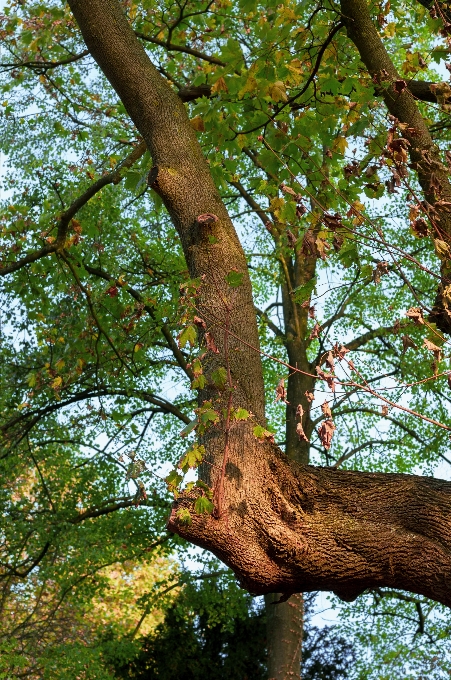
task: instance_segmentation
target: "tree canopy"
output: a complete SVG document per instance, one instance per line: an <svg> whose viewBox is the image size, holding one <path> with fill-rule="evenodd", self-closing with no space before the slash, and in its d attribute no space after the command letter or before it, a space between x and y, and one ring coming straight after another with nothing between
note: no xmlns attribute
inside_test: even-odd
<svg viewBox="0 0 451 680"><path fill-rule="evenodd" d="M449 607L451 483L432 475L448 477L450 431L451 231L449 42L451 18L446 2L317 2L92 0L63 3L7 0L1 12L2 182L0 250L1 366L0 609L6 620L5 647L18 640L12 654L47 635L66 636L67 604L81 607L106 585L105 569L119 562L164 560L184 539L212 552L231 568L248 592L266 596L270 678L300 671L303 592L327 590L350 602L364 593L378 604L390 596L415 610L414 625L424 634L426 598Z"/></svg>

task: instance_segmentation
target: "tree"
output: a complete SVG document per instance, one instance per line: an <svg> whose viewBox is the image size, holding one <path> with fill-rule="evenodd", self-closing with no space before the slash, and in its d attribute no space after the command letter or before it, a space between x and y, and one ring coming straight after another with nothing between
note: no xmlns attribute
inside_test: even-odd
<svg viewBox="0 0 451 680"><path fill-rule="evenodd" d="M17 339L5 344L4 355L11 363L3 427L12 479L21 479L11 450L23 451L38 480L39 501L53 520L58 514L44 478L52 473L50 453L73 460L74 448L97 442L92 434L147 415L140 432L120 432L124 442L140 444L155 414L165 413L184 422L183 437L197 433L199 440L181 455L166 483L177 495L168 525L171 531L213 552L234 570L243 585L253 593L268 594L272 639L286 642L270 651L270 677L282 677L299 666L300 634L282 635L302 624L301 592L328 588L347 601L374 587L402 588L448 604L448 482L406 474L445 455L447 449L446 372L440 364L448 341L449 181L439 147L447 144L447 85L417 81L439 30L447 37L447 8L435 4L432 19L420 4L411 17L400 2L387 25L388 6L370 10L364 1L343 1L341 7L259 3L164 6L108 0L70 1L81 35L67 11L48 3L28 10L12 2L2 34L11 57L5 64L5 121L16 168L20 156L28 175L18 181L15 201L4 215L4 294L21 302L23 318L8 321L15 328L33 323L38 341L47 346L48 361L33 341L23 340L18 363ZM145 464L131 450L127 476L138 481L134 497L96 487L83 520L135 505L151 506L144 484ZM225 204L244 206L266 227L253 238L267 260L251 281L247 259ZM29 176L34 163L23 152L13 87L28 93L26 104L39 111L39 154L34 150L36 179ZM44 539L46 523L29 539L25 517L17 545L27 544L27 555L6 566L6 578L21 578L41 563L53 543ZM395 201L400 187L410 196L412 233L371 212L371 202L384 194ZM169 365L182 371L199 394L195 421L190 419L191 394L163 400L160 390ZM313 292L323 286L328 271L343 278L344 296L332 290L320 311L310 303ZM265 392L264 377L286 409L285 453L273 442L282 421ZM94 417L69 414L71 404L97 399ZM200 481L180 493L181 473L199 464ZM346 356L349 351L374 352L374 366L364 366ZM120 207L106 187L136 192L133 199ZM51 121L61 151L58 159L44 143ZM108 150L109 142L133 149L121 162ZM86 155L80 164L65 156L68 143ZM142 227L148 213L158 226L153 241ZM385 463L376 457L382 446L394 450L395 460ZM66 336L72 338L73 363L61 356ZM45 96L53 102L56 120L44 120ZM312 446L327 467L307 466ZM173 299L177 280L182 283L181 314ZM89 181L77 195L71 174ZM365 449L377 454L369 464L356 458ZM418 53L402 44L404 33L414 38ZM406 223L403 201L389 203ZM376 98L381 97L391 116L387 124ZM423 340L422 361L408 358ZM93 57L107 81L86 66ZM177 233L167 225L159 201L165 206ZM403 329L403 354L393 338ZM254 297L267 302L267 310L255 309ZM321 407L312 400L323 391L328 395ZM441 110L419 109L419 98ZM71 484L66 478L57 493L64 496ZM355 154L345 154L350 140L356 145ZM202 348L198 357L191 352L198 340ZM162 252L158 228L168 244ZM176 317L183 326L175 340ZM83 503L74 496L72 513ZM71 77L53 75L64 67ZM44 450L36 460L36 440ZM71 420L80 435L70 436ZM88 474L78 485L85 493ZM289 603L270 603L293 595ZM341 469L348 460L357 470ZM152 62L143 46L154 49ZM280 326L273 310L282 310ZM432 373L426 357L435 357Z"/></svg>

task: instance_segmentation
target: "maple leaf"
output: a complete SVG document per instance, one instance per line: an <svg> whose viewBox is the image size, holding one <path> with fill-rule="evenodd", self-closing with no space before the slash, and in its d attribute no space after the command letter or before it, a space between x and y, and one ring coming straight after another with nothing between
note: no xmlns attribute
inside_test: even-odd
<svg viewBox="0 0 451 680"><path fill-rule="evenodd" d="M406 316L412 320L415 324L420 325L424 324L423 314L421 308L417 308L413 307L406 312Z"/></svg>
<svg viewBox="0 0 451 680"><path fill-rule="evenodd" d="M295 235L292 233L290 229L287 229L286 233L289 246L294 249L295 248L297 243L297 239Z"/></svg>
<svg viewBox="0 0 451 680"><path fill-rule="evenodd" d="M339 227L343 227L342 221L342 217L340 213L333 214L325 212L323 216L323 221L326 227L332 231L335 231Z"/></svg>
<svg viewBox="0 0 451 680"><path fill-rule="evenodd" d="M410 225L413 232L415 236L419 238L425 238L428 234L428 224L424 218L416 218Z"/></svg>
<svg viewBox="0 0 451 680"><path fill-rule="evenodd" d="M286 404L288 404L289 403L286 398L287 395L286 390L284 383L285 382L283 378L281 378L276 388L276 397L275 402L279 401L280 400Z"/></svg>
<svg viewBox="0 0 451 680"><path fill-rule="evenodd" d="M340 361L344 359L346 354L350 352L351 351L342 344L339 347L336 343L333 348L333 355L340 360Z"/></svg>
<svg viewBox="0 0 451 680"><path fill-rule="evenodd" d="M313 402L314 398L314 394L312 392L306 391L305 394L306 397L308 402L310 403Z"/></svg>
<svg viewBox="0 0 451 680"><path fill-rule="evenodd" d="M334 392L335 392L335 387L334 376L331 374L326 373L318 366L315 368L319 378L327 382L328 385L330 389Z"/></svg>
<svg viewBox="0 0 451 680"><path fill-rule="evenodd" d="M303 203L299 203L296 207L296 217L300 219L307 211L307 209Z"/></svg>
<svg viewBox="0 0 451 680"><path fill-rule="evenodd" d="M309 442L309 440L306 435L304 431L301 423L299 422L296 427L296 431L300 441L304 441Z"/></svg>
<svg viewBox="0 0 451 680"><path fill-rule="evenodd" d="M376 267L373 271L373 279L376 284L380 283L381 277L381 276L390 274L389 273L388 268L388 262L384 261L380 261L382 262L378 262Z"/></svg>
<svg viewBox="0 0 451 680"><path fill-rule="evenodd" d="M321 331L322 330L320 324L317 322L316 322L314 327L310 334L309 339L310 340L317 338L318 338Z"/></svg>
<svg viewBox="0 0 451 680"><path fill-rule="evenodd" d="M335 252L339 252L342 246L344 241L343 237L337 234L335 234L332 242Z"/></svg>
<svg viewBox="0 0 451 680"><path fill-rule="evenodd" d="M303 408L301 404L298 404L297 408L296 409L296 416L301 419L302 419L304 412Z"/></svg>
<svg viewBox="0 0 451 680"><path fill-rule="evenodd" d="M321 442L326 450L330 449L332 437L336 427L331 419L326 419L321 425L318 429L318 432Z"/></svg>
<svg viewBox="0 0 451 680"><path fill-rule="evenodd" d="M202 328L204 331L206 328L206 324L204 320L197 316L194 316L193 321L193 322L198 328Z"/></svg>
<svg viewBox="0 0 451 680"><path fill-rule="evenodd" d="M436 345L432 342L425 338L424 341L424 345L429 351L433 352L435 360L438 362L441 360L441 356L442 352L441 348Z"/></svg>
<svg viewBox="0 0 451 680"><path fill-rule="evenodd" d="M400 94L407 88L407 84L405 80L401 79L394 81L394 88L397 93Z"/></svg>
<svg viewBox="0 0 451 680"><path fill-rule="evenodd" d="M105 292L108 296L112 297L116 297L117 296L119 291L118 290L117 286L114 284Z"/></svg>
<svg viewBox="0 0 451 680"><path fill-rule="evenodd" d="M207 349L211 351L216 354L220 353L218 348L217 347L214 339L211 333L206 331L205 335L205 339L207 347Z"/></svg>
<svg viewBox="0 0 451 680"><path fill-rule="evenodd" d="M403 350L402 354L405 354L408 348L418 349L418 347L412 339L407 335L403 335L402 338Z"/></svg>
<svg viewBox="0 0 451 680"><path fill-rule="evenodd" d="M322 413L323 413L326 418L332 418L332 414L329 406L329 402L325 401L321 406Z"/></svg>
<svg viewBox="0 0 451 680"><path fill-rule="evenodd" d="M333 373L335 365L334 364L334 356L332 352L333 351L329 351L326 357L325 363Z"/></svg>
<svg viewBox="0 0 451 680"><path fill-rule="evenodd" d="M302 243L302 254L306 256L316 256L315 238L312 231L308 230L305 234Z"/></svg>

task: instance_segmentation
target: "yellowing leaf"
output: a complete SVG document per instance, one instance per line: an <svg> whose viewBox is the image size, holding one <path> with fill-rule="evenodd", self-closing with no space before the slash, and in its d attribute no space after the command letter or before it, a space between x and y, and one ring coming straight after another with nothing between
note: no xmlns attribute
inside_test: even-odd
<svg viewBox="0 0 451 680"><path fill-rule="evenodd" d="M228 92L228 89L225 81L223 77L222 76L213 84L211 89L212 93L215 93L223 91Z"/></svg>
<svg viewBox="0 0 451 680"><path fill-rule="evenodd" d="M333 146L333 150L340 152L342 154L344 154L348 145L347 139L343 136L339 135L334 141Z"/></svg>
<svg viewBox="0 0 451 680"><path fill-rule="evenodd" d="M191 126L197 131L201 132L205 131L205 127L203 119L199 116L196 116L196 117L190 120Z"/></svg>
<svg viewBox="0 0 451 680"><path fill-rule="evenodd" d="M288 101L288 97L286 93L286 89L284 83L281 81L277 81L273 84L268 87L268 93L273 101L277 103L278 102L284 102Z"/></svg>
<svg viewBox="0 0 451 680"><path fill-rule="evenodd" d="M58 376L52 381L51 386L53 389L57 389L61 386L62 382L62 377L60 376Z"/></svg>

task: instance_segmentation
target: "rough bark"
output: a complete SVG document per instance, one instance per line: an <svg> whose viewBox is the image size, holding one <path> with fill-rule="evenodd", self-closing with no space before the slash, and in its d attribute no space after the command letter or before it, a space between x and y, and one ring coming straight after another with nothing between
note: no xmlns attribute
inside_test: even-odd
<svg viewBox="0 0 451 680"><path fill-rule="evenodd" d="M213 552L234 570L244 587L257 594L280 592L287 594L322 589L335 591L344 599L352 599L369 587L383 586L406 589L451 605L451 484L438 480L405 475L363 473L308 467L289 460L272 442L255 440L251 421L237 422L229 431L229 453L223 481L223 511L217 516L194 514L192 503L196 490L175 502L168 527L187 539ZM69 0L90 52L117 92L151 152L155 168L152 178L178 230L192 277L204 277L198 307L212 329L220 351L210 365L225 365L225 324L229 321L229 364L234 384L233 405L251 409L257 422L264 422L264 393L255 314L245 258L234 228L220 199L180 99L154 68L124 17L117 0ZM216 487L221 477L225 440L223 424L209 429L206 443L209 465L204 466L204 479ZM233 265L243 273L243 283L232 296L223 278ZM176 513L179 506L187 506L192 514L192 524L181 523ZM219 219L204 227L197 216L211 212ZM218 393L209 387L200 398L218 399ZM208 236L219 239L213 245ZM226 397L219 396L219 406Z"/></svg>
<svg viewBox="0 0 451 680"><path fill-rule="evenodd" d="M302 650L302 642L304 613L303 594L299 593L292 595L289 600L280 602L281 596L277 594L269 594L265 596L267 628L268 664L268 680L295 680L300 678L300 669Z"/></svg>
<svg viewBox="0 0 451 680"><path fill-rule="evenodd" d="M366 0L341 0L341 9L348 36L356 47L363 63L374 80L385 84L382 88L378 85L378 91L382 94L389 112L397 119L408 126L402 134L407 141L412 166L417 172L419 181L428 204L434 207L433 211L429 210L429 216L435 231L435 238L451 242L451 213L448 209L451 198L451 187L448 168L441 161L438 147L434 143L427 126L418 109L414 97L407 87L401 91L394 88L397 81L402 85L402 80L384 46L377 30L371 18ZM451 283L449 262L443 262L441 269L442 279L438 289L436 299L431 318L443 332L451 334L451 301L448 288Z"/></svg>

